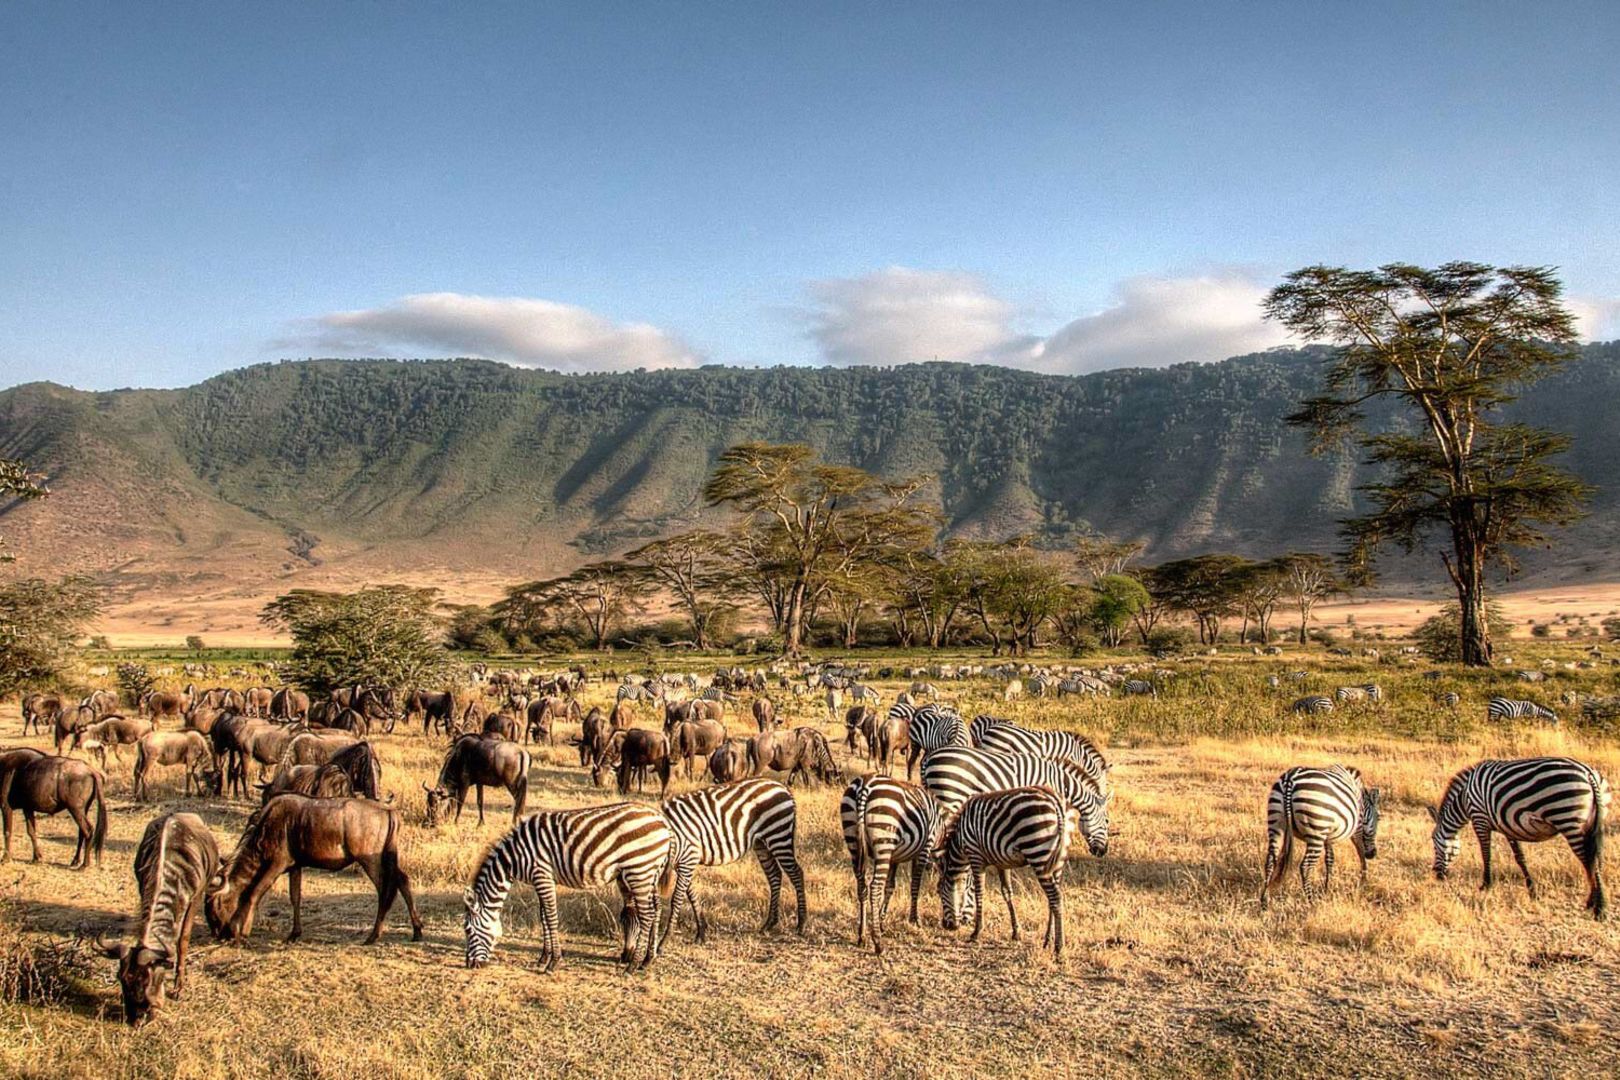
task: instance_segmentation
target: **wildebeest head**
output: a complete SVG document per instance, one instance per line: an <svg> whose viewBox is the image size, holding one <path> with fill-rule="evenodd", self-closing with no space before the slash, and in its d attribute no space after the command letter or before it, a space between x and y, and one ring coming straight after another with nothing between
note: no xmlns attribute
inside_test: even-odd
<svg viewBox="0 0 1620 1080"><path fill-rule="evenodd" d="M139 945L132 948L126 944L108 945L97 936L96 943L105 956L118 960L118 977L126 1023L137 1026L149 1020L154 1010L165 1001L167 973L173 969L174 963L167 951Z"/></svg>
<svg viewBox="0 0 1620 1080"><path fill-rule="evenodd" d="M426 811L425 824L430 827L436 826L442 809L447 808L452 796L450 791L442 783L434 787L421 783L426 797Z"/></svg>
<svg viewBox="0 0 1620 1080"><path fill-rule="evenodd" d="M231 941L238 935L238 929L233 923L242 899L242 891L228 887L223 869L210 878L204 902L204 914L212 933L219 941Z"/></svg>

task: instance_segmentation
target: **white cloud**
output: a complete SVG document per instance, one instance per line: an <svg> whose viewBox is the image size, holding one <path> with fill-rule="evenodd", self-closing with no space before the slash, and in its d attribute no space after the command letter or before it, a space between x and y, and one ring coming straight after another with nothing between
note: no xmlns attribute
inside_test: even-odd
<svg viewBox="0 0 1620 1080"><path fill-rule="evenodd" d="M841 365L885 365L931 361L1007 362L1034 343L1031 339L1022 339L1011 330L1014 306L992 294L980 281L967 274L892 267L859 277L831 279L811 283L810 293L817 306L809 314L809 333L828 362Z"/></svg>
<svg viewBox="0 0 1620 1080"><path fill-rule="evenodd" d="M308 321L302 334L277 346L304 348L341 355L472 356L567 372L606 371L697 366L704 361L676 336L647 324L618 324L588 309L542 299L477 296L445 292L410 295L380 307L331 313Z"/></svg>
<svg viewBox="0 0 1620 1080"><path fill-rule="evenodd" d="M1288 335L1280 326L1263 320L1260 307L1268 289L1254 277L1242 271L1227 269L1194 276L1141 276L1128 279L1115 286L1113 303L1102 311L1076 319L1054 333L1037 348L1032 366L1053 372L1080 373L1123 367L1156 367L1187 361L1213 361L1289 343Z"/></svg>
<svg viewBox="0 0 1620 1080"><path fill-rule="evenodd" d="M1569 297L1566 303L1577 319L1577 335L1583 341L1605 341L1620 338L1620 298Z"/></svg>
<svg viewBox="0 0 1620 1080"><path fill-rule="evenodd" d="M1044 339L1017 331L1018 310L970 274L893 267L864 276L814 282L809 289L817 305L809 315L810 333L828 362L836 364L895 364L938 360L989 363L1067 374L1123 367L1153 367L1188 361L1212 361L1288 343L1286 332L1262 319L1260 306L1267 287L1249 272L1226 268L1192 276L1142 276L1128 279L1115 286L1112 304L1101 311L1074 320Z"/></svg>

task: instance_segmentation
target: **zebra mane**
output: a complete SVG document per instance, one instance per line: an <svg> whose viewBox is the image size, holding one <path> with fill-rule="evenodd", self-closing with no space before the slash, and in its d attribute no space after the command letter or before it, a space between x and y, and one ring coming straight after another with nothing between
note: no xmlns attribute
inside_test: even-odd
<svg viewBox="0 0 1620 1080"><path fill-rule="evenodd" d="M1478 765L1470 765L1460 770L1450 778L1442 795L1437 809L1437 813L1443 812L1448 805L1461 801L1466 784Z"/></svg>

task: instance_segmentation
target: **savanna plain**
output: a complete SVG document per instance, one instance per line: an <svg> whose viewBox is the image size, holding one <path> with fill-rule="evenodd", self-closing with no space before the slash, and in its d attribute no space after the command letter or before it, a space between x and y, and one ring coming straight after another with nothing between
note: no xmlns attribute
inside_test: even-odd
<svg viewBox="0 0 1620 1080"><path fill-rule="evenodd" d="M138 901L131 866L143 827L160 812L183 808L201 813L228 852L252 807L238 800L183 797L181 769L167 770L144 803L131 799L130 756L108 758L110 829L102 868L70 872L72 824L65 816L40 820L44 862L31 864L20 818L0 881L5 955L46 945L67 951L48 995L0 1003L0 1073L16 1076L326 1077L827 1075L831 1076L1110 1075L1615 1075L1620 1068L1620 928L1583 913L1584 884L1575 858L1560 840L1527 849L1541 892L1530 898L1499 838L1494 890L1480 892L1478 851L1468 838L1449 881L1434 880L1428 814L1452 772L1482 757L1568 753L1620 782L1620 741L1557 698L1615 692L1613 668L1565 669L1585 648L1514 643L1519 669L1555 660L1546 681L1529 687L1504 670L1475 674L1293 650L1281 658L1233 652L1169 662L1157 697L1002 700L1002 684L980 679L938 684L965 717L986 712L1091 735L1114 762L1113 843L1106 859L1073 858L1063 884L1067 946L1061 962L1039 948L1045 901L1026 870L1012 875L1025 940L1010 942L1005 908L990 890L982 941L942 931L932 876L924 890L920 927L905 925L907 879L895 893L883 956L855 947L854 880L838 826L839 786L795 787L811 917L803 937L786 928L761 934L766 882L754 860L697 873L710 921L708 942L695 945L685 916L650 970L626 976L616 962L616 893L563 892L564 959L551 977L537 971L538 916L532 891L514 891L492 967L467 971L462 962L461 893L485 849L511 826L507 793L488 791L483 826L471 802L459 822L426 827L423 783L434 782L445 741L405 726L371 739L383 758L383 787L403 814L402 857L427 925L416 944L398 904L378 946L360 944L375 910L374 892L359 871L305 875L303 940L290 946L287 886L276 885L246 943L215 947L199 918L186 993L140 1030L123 1026L112 966L77 935L130 933ZM1379 853L1363 889L1349 844L1342 843L1330 893L1310 902L1291 871L1267 912L1258 908L1267 788L1286 766L1339 761L1356 767L1385 794ZM564 724L558 745L533 748L529 811L616 801L612 788L593 789ZM826 732L848 777L869 769L818 697L769 689L790 724L814 724ZM1288 712L1295 696L1377 681L1387 700L1308 718ZM1498 692L1559 707L1558 726L1488 723L1484 702ZM888 705L907 684L899 669L929 659L865 656ZM0 707L6 744L47 747L48 737L17 738L17 704ZM580 692L583 706L611 704L614 682L594 680ZM733 736L752 733L746 693L725 721ZM708 782L678 767L671 794ZM1272 689L1266 676L1303 670L1307 678ZM690 659L665 665L708 673L720 662ZM222 674L198 686L259 681ZM641 705L637 724L658 726L651 707ZM1462 696L1454 710L1436 701L1448 689Z"/></svg>

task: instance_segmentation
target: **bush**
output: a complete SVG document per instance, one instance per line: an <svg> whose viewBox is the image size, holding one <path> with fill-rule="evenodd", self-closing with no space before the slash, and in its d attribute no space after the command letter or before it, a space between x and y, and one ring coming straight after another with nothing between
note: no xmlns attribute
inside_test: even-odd
<svg viewBox="0 0 1620 1080"><path fill-rule="evenodd" d="M1603 632L1606 637L1611 640L1620 640L1620 616L1605 618L1600 624Z"/></svg>
<svg viewBox="0 0 1620 1080"><path fill-rule="evenodd" d="M1534 638L1546 638L1550 637L1551 631L1550 625L1545 623L1536 623L1531 626L1530 634Z"/></svg>
<svg viewBox="0 0 1620 1080"><path fill-rule="evenodd" d="M1183 652L1191 648L1195 642L1195 636L1189 628L1181 626L1161 626L1154 629L1148 636L1146 646L1149 652L1155 654L1171 654Z"/></svg>
<svg viewBox="0 0 1620 1080"><path fill-rule="evenodd" d="M1454 663L1461 661L1460 611L1456 602L1445 604L1439 612L1421 624L1413 636L1423 657L1435 662ZM1512 625L1506 620L1499 603L1487 602L1486 613L1489 632L1493 640L1506 640Z"/></svg>
<svg viewBox="0 0 1620 1080"><path fill-rule="evenodd" d="M155 687L155 679L144 664L136 662L124 662L117 665L115 678L118 686L131 707L139 707L141 700Z"/></svg>
<svg viewBox="0 0 1620 1080"><path fill-rule="evenodd" d="M295 644L287 670L291 681L311 693L324 693L336 687L355 685L420 686L441 683L451 667L442 628L433 613L437 591L382 585L347 594L300 590L279 597L265 608L263 621L287 628Z"/></svg>
<svg viewBox="0 0 1620 1080"><path fill-rule="evenodd" d="M56 583L32 578L0 585L0 698L26 688L59 683L76 640L100 608L99 590L85 578L67 578Z"/></svg>

